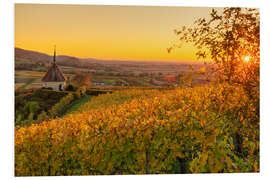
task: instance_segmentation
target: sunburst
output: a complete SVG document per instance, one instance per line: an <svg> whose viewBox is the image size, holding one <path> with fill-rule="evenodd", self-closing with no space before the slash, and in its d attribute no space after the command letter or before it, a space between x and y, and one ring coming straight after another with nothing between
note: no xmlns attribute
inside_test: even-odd
<svg viewBox="0 0 270 180"><path fill-rule="evenodd" d="M251 59L249 58L251 57L247 56L243 58L245 59L244 60L247 62Z"/></svg>

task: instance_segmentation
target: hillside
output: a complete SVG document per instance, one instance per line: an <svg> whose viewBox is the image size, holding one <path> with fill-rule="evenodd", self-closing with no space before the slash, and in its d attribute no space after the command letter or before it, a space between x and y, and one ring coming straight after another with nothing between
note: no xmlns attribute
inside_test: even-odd
<svg viewBox="0 0 270 180"><path fill-rule="evenodd" d="M152 61L147 61L125 60L116 60L118 59L110 60L106 60L91 58L80 58L64 55L57 55L57 63L62 66L77 67L85 68L102 67L102 69L119 69L122 71L134 71L153 72L168 71L174 71L177 69L185 71L189 70L189 66L192 65L196 69L200 68L204 64L200 62L190 62L180 61L176 62ZM49 63L52 61L53 57L47 54L43 53L19 48L15 48L15 62L21 61L35 63Z"/></svg>
<svg viewBox="0 0 270 180"><path fill-rule="evenodd" d="M15 135L15 176L44 175L79 175L112 174L145 174L168 173L192 173L215 172L259 172L259 116L258 101L251 100L241 87L220 84L209 86L203 86L192 88L161 91L157 90L146 90L120 91L112 94L102 95L82 106L79 111L70 114L62 118L53 119L49 121L16 130ZM125 94L131 100L125 101ZM102 107L103 103L108 105Z"/></svg>
<svg viewBox="0 0 270 180"><path fill-rule="evenodd" d="M16 60L20 60L23 59L26 61L38 63L49 63L52 61L53 57L44 53L36 52L37 51L26 50L19 48L15 48L15 56ZM59 65L66 66L72 66L77 67L84 66L88 63L87 62L86 60L82 60L78 58L69 56L62 55L58 55L57 58L57 62ZM91 61L91 59L88 59L88 61Z"/></svg>
<svg viewBox="0 0 270 180"><path fill-rule="evenodd" d="M204 67L207 73L194 76L192 84L207 84L214 79L211 64L206 65L196 62L173 62L151 61L142 61L128 60L124 61L116 60L103 60L88 58L84 59L63 55L58 55L56 58L57 63L61 68L64 74L70 77L79 72L91 75L91 82L93 85L112 86L164 86L175 85L179 83L179 78L195 72ZM35 73L40 72L46 72L53 57L46 54L17 48L15 48L15 71L16 75L15 80L17 87L21 87L24 83L32 81L37 84L32 84L26 88L35 88L40 86L40 78L29 76L31 71ZM171 80L167 78L172 76Z"/></svg>

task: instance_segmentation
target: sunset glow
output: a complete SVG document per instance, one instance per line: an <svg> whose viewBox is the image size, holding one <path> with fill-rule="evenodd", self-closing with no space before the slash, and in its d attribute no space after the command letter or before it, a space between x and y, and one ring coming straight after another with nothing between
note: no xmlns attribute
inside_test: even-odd
<svg viewBox="0 0 270 180"><path fill-rule="evenodd" d="M184 25L191 25L195 19L203 16L207 17L212 8L178 7L157 7L135 6L115 6L75 5L53 5L31 4L15 4L15 46L24 49L37 51L49 54L53 53L53 45L56 44L58 54L73 56L77 57L107 59L132 60L160 60L179 61L196 60L195 49L190 43L185 45L181 48L168 54L167 48L171 46L177 38L173 32L174 29L182 27Z"/></svg>
<svg viewBox="0 0 270 180"><path fill-rule="evenodd" d="M13 57L2 60L12 64L13 79L8 81L14 84L11 88L3 86L8 91L13 91L13 118L2 118L7 122L13 122L14 157L13 164L13 177L46 176L76 176L162 174L235 173L260 173L260 116L260 73L260 39L260 13L258 8L226 7L215 8L209 7L134 6L41 4L15 4L15 20Z"/></svg>
<svg viewBox="0 0 270 180"><path fill-rule="evenodd" d="M243 59L247 62L251 59L249 58L251 57L247 56Z"/></svg>

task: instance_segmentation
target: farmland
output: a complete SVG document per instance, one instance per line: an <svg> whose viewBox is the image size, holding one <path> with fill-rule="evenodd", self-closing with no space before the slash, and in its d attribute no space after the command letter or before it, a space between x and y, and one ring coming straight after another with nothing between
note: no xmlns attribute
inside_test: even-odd
<svg viewBox="0 0 270 180"><path fill-rule="evenodd" d="M80 66L80 62L77 66L64 65L60 66L67 79L71 80L70 84L74 88L65 92L53 92L41 90L42 86L42 79L46 72L47 71L38 71L37 68L41 66L48 68L50 64L40 60L36 62L29 57L27 59L24 55L23 58L16 58L15 65L22 65L19 69L15 69L15 105L16 103L15 123L17 127L28 125L39 122L38 119L39 115L44 114L49 115L49 111L65 96L69 93L73 94L74 96L67 108L62 110L57 116L61 116L79 108L87 99L104 92L105 93L117 90L142 88L153 89L168 89L180 85L180 78L184 77L195 72L199 69L205 66L203 64L195 63L152 62L124 61L109 61L95 60L94 62L88 61L94 67L86 66L87 67ZM87 95L81 99L76 95L76 91L81 85L73 79L77 77L79 71L82 75L91 77L87 81L88 86ZM201 74L196 74L193 78L193 85L203 84L208 83L205 76ZM41 121L50 119L48 117L43 117ZM56 94L56 96L51 96L48 94ZM24 94L29 94L25 96Z"/></svg>
<svg viewBox="0 0 270 180"><path fill-rule="evenodd" d="M98 70L93 71L86 68L79 68L60 66L63 71L67 77L71 78L78 72L82 72L91 75L91 82L92 86L148 86L166 86L177 83L178 79L186 74L194 72L200 68L205 67L201 64L196 64L194 70L189 69L192 64L187 63L183 65L179 65L179 69L175 68L175 64L170 65L169 64L167 68L162 66L158 66L145 67L143 63L136 69L129 67L125 67L126 64L120 64L117 66L112 66L111 70L104 71L107 68L102 68ZM26 89L37 88L43 87L41 80L45 73L40 71L20 70L16 70L15 75L15 89L25 86ZM193 78L195 84L203 84L207 83L205 76L197 76ZM165 79L168 75L173 77L173 82L169 82ZM124 66L125 70L122 70ZM136 64L136 62L133 63Z"/></svg>
<svg viewBox="0 0 270 180"><path fill-rule="evenodd" d="M86 59L82 59L66 56L58 56L58 64L67 78L71 79L79 72L91 75L90 82L92 86L104 87L125 86L167 86L179 84L179 79L185 75L195 72L204 67L207 68L207 72L211 72L210 66L197 62L174 62L152 61L132 61L108 60ZM20 87L24 89L41 88L42 84L41 80L50 65L51 56L33 51L30 52L26 50L15 48L15 89ZM193 84L195 85L208 83L213 80L213 76L208 77L200 75L193 76ZM169 76L172 77L170 82L167 78Z"/></svg>
<svg viewBox="0 0 270 180"><path fill-rule="evenodd" d="M223 84L208 86L199 86L194 88L169 90L124 90L110 94L97 96L83 105L77 110L61 118L57 118L27 127L18 129L15 133L15 168L16 176L45 175L82 175L115 174L195 173L210 172L257 172L259 168L259 136L258 101L249 98L242 88ZM239 137L244 140L238 142ZM243 151L237 147L244 147Z"/></svg>
<svg viewBox="0 0 270 180"><path fill-rule="evenodd" d="M259 101L258 90L250 94L244 87L225 83L217 83L211 73L211 66L200 63L196 63L117 61L96 61L86 67L62 65L60 66L65 75L71 80L72 89L61 91L55 91L43 89L41 80L45 72L24 64L24 69L15 70L16 115L15 120L16 129L15 134L15 170L16 176L65 175L138 174L155 174L221 172L259 172ZM76 77L87 77L87 87L75 81Z"/></svg>

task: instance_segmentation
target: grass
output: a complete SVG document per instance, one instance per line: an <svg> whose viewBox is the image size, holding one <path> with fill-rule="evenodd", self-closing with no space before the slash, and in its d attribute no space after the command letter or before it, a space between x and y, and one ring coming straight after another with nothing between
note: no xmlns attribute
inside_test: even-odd
<svg viewBox="0 0 270 180"><path fill-rule="evenodd" d="M29 79L25 84L20 87L20 88L24 89L35 81L35 79L31 78L33 79Z"/></svg>
<svg viewBox="0 0 270 180"><path fill-rule="evenodd" d="M66 110L64 114L62 115L64 116L72 112L77 110L81 106L87 102L91 99L91 96L87 95L84 95L83 97L74 101L71 106L67 109Z"/></svg>
<svg viewBox="0 0 270 180"><path fill-rule="evenodd" d="M108 84L110 84L116 81L115 79L105 79L104 82Z"/></svg>
<svg viewBox="0 0 270 180"><path fill-rule="evenodd" d="M19 83L25 83L21 86L19 87L24 88L29 88L38 87L42 87L41 84L41 78L44 76L45 72L29 71L15 71L15 85ZM40 86L33 85L35 86L31 86L34 84L32 83L38 83L39 85Z"/></svg>

